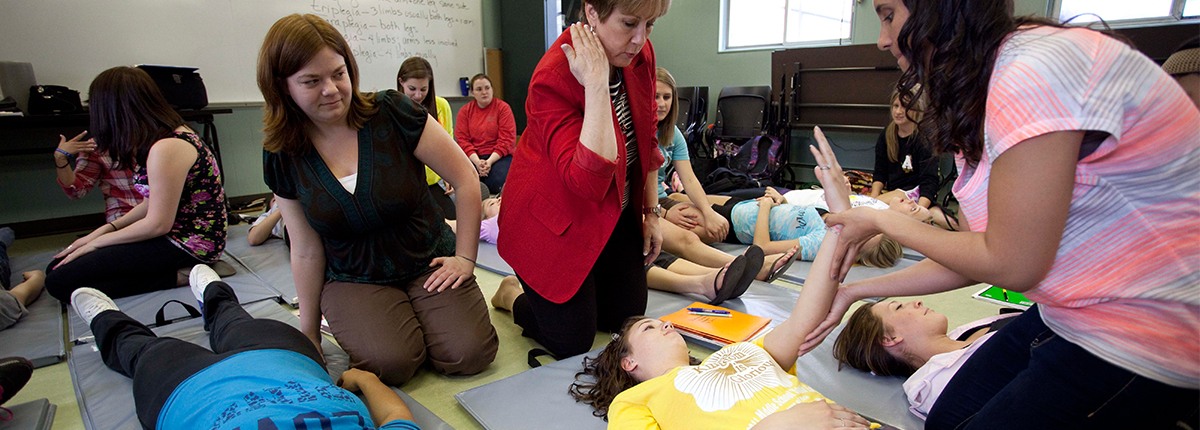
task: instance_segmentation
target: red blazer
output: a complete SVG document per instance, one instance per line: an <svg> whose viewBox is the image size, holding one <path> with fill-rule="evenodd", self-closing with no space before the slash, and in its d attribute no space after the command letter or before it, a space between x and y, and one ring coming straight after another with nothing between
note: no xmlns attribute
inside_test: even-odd
<svg viewBox="0 0 1200 430"><path fill-rule="evenodd" d="M605 160L580 142L584 111L584 88L572 74L560 45L571 42L570 31L565 31L541 59L531 79L526 104L528 126L515 150L504 190L504 203L500 209L498 247L500 255L538 294L555 303L563 303L575 295L610 237L619 216L625 178L625 138L613 112L618 150L616 161ZM658 148L654 95L656 82L653 46L647 41L641 52L623 71L638 146L640 167L631 182L631 205L640 213L644 203L645 177L662 165L663 159Z"/></svg>

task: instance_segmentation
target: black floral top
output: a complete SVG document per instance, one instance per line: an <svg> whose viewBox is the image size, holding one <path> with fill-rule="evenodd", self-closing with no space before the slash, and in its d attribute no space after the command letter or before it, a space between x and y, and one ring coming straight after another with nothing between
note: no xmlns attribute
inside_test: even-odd
<svg viewBox="0 0 1200 430"><path fill-rule="evenodd" d="M378 110L358 132L359 157L357 183L353 194L346 191L315 150L300 154L274 153L264 151L264 178L267 185L279 197L298 200L310 225L321 236L326 259L326 278L332 280L357 283L390 284L407 282L430 270L428 266L433 258L455 255L455 238L439 208L433 201L425 181L424 164L413 155L428 117L424 110L402 94L390 90L374 94Z"/></svg>
<svg viewBox="0 0 1200 430"><path fill-rule="evenodd" d="M226 201L219 169L215 157L199 136L193 133L175 132L173 137L181 139L193 145L197 150L197 159L189 169L171 231L166 235L169 240L201 261L213 263L219 259L226 245ZM145 166L138 166L133 177L135 190L145 198L149 198L150 190Z"/></svg>

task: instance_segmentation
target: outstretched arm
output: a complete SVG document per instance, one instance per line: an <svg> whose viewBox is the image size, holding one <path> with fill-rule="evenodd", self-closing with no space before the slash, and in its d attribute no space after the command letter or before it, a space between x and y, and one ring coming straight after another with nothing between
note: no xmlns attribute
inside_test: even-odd
<svg viewBox="0 0 1200 430"><path fill-rule="evenodd" d="M403 400L395 392L380 381L377 375L357 369L348 369L343 374L337 385L351 392L362 392L368 410L372 420L377 426L381 426L389 422L400 419L412 421L413 417L411 412Z"/></svg>

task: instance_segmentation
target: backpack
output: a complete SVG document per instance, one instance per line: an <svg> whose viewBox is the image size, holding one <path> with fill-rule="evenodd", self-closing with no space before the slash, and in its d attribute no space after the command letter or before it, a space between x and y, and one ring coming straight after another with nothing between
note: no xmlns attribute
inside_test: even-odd
<svg viewBox="0 0 1200 430"><path fill-rule="evenodd" d="M706 192L715 194L735 190L749 188L756 188L764 186L761 182L757 181L748 174L744 172L723 167L715 169L706 179L703 185Z"/></svg>
<svg viewBox="0 0 1200 430"><path fill-rule="evenodd" d="M725 165L725 157L717 156L714 146L714 136L711 128L702 123L697 126L689 129L687 143L692 167L696 177L703 182L713 171ZM672 177L672 171L668 169L667 178Z"/></svg>
<svg viewBox="0 0 1200 430"><path fill-rule="evenodd" d="M730 166L733 169L745 172L752 178L767 185L774 179L780 168L780 154L782 150L782 140L770 136L762 135L753 138L741 146L733 156Z"/></svg>

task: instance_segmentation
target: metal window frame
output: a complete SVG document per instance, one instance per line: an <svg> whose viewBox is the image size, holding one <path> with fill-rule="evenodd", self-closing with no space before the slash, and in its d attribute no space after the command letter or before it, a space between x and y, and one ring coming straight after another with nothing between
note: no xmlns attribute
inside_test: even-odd
<svg viewBox="0 0 1200 430"><path fill-rule="evenodd" d="M1109 27L1114 29L1127 28L1160 26L1200 22L1200 17L1192 17L1186 18L1182 16L1185 4L1189 0L1172 0L1171 14L1167 16L1148 18L1131 19L1104 21ZM1047 5L1047 17L1054 20L1059 20L1062 6L1063 0L1050 0ZM1094 25L1100 25L1099 20L1094 22L1080 23L1078 24L1087 26Z"/></svg>
<svg viewBox="0 0 1200 430"><path fill-rule="evenodd" d="M782 17L784 24L779 43L730 47L728 43L729 35L729 14L730 2L736 0L720 0L719 32L718 37L718 53L726 53L797 48L810 47L838 46L851 44L855 28L855 9L852 4L849 20L850 24L850 37L799 42L787 42L786 39L789 22L787 18L790 4L793 0L785 0L784 12Z"/></svg>

